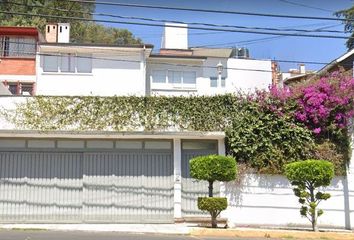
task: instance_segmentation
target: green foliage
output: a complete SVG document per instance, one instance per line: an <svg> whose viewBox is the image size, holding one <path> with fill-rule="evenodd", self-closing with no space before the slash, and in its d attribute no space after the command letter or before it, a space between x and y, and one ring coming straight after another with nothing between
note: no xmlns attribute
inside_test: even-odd
<svg viewBox="0 0 354 240"><path fill-rule="evenodd" d="M222 197L199 197L198 200L198 209L203 210L201 211L215 212L213 211L220 212L226 209L227 207L227 199Z"/></svg>
<svg viewBox="0 0 354 240"><path fill-rule="evenodd" d="M310 160L295 162L285 165L285 174L286 176L294 187L294 194L299 198L299 202L302 206L301 205L300 212L301 216L306 217L312 224L313 230L317 232L317 218L323 214L323 210L317 208L319 204L322 200L326 200L330 198L330 194L318 191L318 187L325 187L329 185L334 176L334 167L332 163L324 160Z"/></svg>
<svg viewBox="0 0 354 240"><path fill-rule="evenodd" d="M0 11L13 12L22 12L32 14L50 15L59 16L58 18L50 17L16 15L0 13L0 26L34 26L44 32L44 27L49 22L69 22L71 25L71 42L90 43L125 44L134 44L141 43L141 39L137 39L126 29L108 28L102 25L91 22L77 20L63 19L59 17L73 17L79 18L92 19L92 15L88 12L94 12L95 8L94 0L92 4L76 2L71 2L59 0L2 0L2 4L0 4ZM55 10L55 8L67 10L65 11L61 11ZM42 7L30 7L33 6L38 6L38 5Z"/></svg>
<svg viewBox="0 0 354 240"><path fill-rule="evenodd" d="M213 228L217 227L217 222L216 218L218 217L221 212L227 208L227 200L226 198L216 197L199 197L198 200L198 208L203 211L207 211L209 212L211 216L211 220L212 226Z"/></svg>
<svg viewBox="0 0 354 240"><path fill-rule="evenodd" d="M329 186L330 182L334 176L334 168L333 164L327 161L321 160L307 160L305 161L301 161L292 163L285 165L285 175L292 183L294 185L312 186L316 188L322 186Z"/></svg>
<svg viewBox="0 0 354 240"><path fill-rule="evenodd" d="M199 156L194 158L190 160L190 173L193 178L200 180L213 181L230 181L235 179L237 171L236 162L234 158L229 156L213 155L209 155L207 156Z"/></svg>
<svg viewBox="0 0 354 240"><path fill-rule="evenodd" d="M354 40L353 38L354 34L353 32L354 28L354 24L352 20L350 20L354 18L354 6L353 6L348 9L345 9L337 12L334 14L338 17L343 17L346 19L347 19L344 23L344 29L346 32L350 32L352 33L350 37L352 37L347 40L346 44L348 49L352 49L354 46Z"/></svg>
<svg viewBox="0 0 354 240"><path fill-rule="evenodd" d="M238 109L238 114L233 118L231 127L227 129L227 139L229 151L233 154L238 161L247 163L262 173L282 173L283 164L301 159L305 159L311 156L311 150L314 146L313 134L301 124L297 123L291 118L285 115L279 115L262 107L256 102L250 102Z"/></svg>

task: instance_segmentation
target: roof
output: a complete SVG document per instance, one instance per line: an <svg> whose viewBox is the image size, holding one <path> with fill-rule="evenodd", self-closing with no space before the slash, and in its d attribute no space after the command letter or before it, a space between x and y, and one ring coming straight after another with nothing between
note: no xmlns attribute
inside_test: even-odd
<svg viewBox="0 0 354 240"><path fill-rule="evenodd" d="M199 59L204 60L208 58L205 56L201 56L185 55L173 55L157 54L152 54L151 53L150 58L157 58L161 59L165 58L170 59Z"/></svg>
<svg viewBox="0 0 354 240"><path fill-rule="evenodd" d="M322 74L322 73L326 72L334 66L350 57L354 55L354 49L352 49L350 50L339 57L328 64L326 65L317 72L318 74Z"/></svg>
<svg viewBox="0 0 354 240"><path fill-rule="evenodd" d="M284 78L284 83L292 82L298 80L302 80L300 79L304 78L308 76L311 76L316 74L316 72L312 72L308 73L300 74L293 76L291 76L285 79Z"/></svg>
<svg viewBox="0 0 354 240"><path fill-rule="evenodd" d="M193 56L197 56L212 57L228 58L231 57L233 49L231 48L191 48L193 51Z"/></svg>
<svg viewBox="0 0 354 240"><path fill-rule="evenodd" d="M117 48L147 48L152 49L154 46L151 44L109 44L104 44L86 43L53 43L41 42L40 45L45 46L71 46L76 47L74 46L83 47L98 47Z"/></svg>
<svg viewBox="0 0 354 240"><path fill-rule="evenodd" d="M39 32L37 28L35 27L26 27L4 26L0 26L0 35L17 35L34 36L38 36L39 34Z"/></svg>

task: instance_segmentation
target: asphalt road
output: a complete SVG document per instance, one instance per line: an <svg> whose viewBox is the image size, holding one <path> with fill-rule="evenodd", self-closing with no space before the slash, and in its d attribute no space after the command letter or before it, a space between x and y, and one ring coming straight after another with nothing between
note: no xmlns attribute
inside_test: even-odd
<svg viewBox="0 0 354 240"><path fill-rule="evenodd" d="M133 234L105 232L104 233L88 232L76 232L72 231L68 232L60 231L49 231L9 230L0 230L0 240L231 240L229 239L237 240L242 238L231 238L209 237L197 237L193 236L173 235L142 234ZM242 240L246 240L243 237ZM256 240L254 237L252 240ZM269 240L269 238L263 238Z"/></svg>

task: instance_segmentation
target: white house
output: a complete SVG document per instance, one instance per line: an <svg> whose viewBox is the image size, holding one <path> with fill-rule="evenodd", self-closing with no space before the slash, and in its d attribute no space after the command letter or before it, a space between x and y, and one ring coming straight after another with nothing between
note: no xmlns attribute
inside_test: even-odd
<svg viewBox="0 0 354 240"><path fill-rule="evenodd" d="M162 47L159 53L152 53L153 46L148 44L126 46L69 43L69 28L64 24L52 25L47 28L46 37L48 42L39 44L36 65L37 70L36 87L36 95L89 95L102 96L125 95L199 95L211 95L227 93L232 93L238 91L250 92L256 89L266 89L272 82L271 60L256 60L248 58L237 58L233 49L188 48L188 37L187 28L183 28L179 25L166 25L162 41Z"/></svg>
<svg viewBox="0 0 354 240"><path fill-rule="evenodd" d="M166 24L161 48L159 53L150 55L147 62L147 87L149 95L210 95L239 92L237 91L251 92L257 89L267 89L272 83L272 65L271 60L258 60L252 59L247 55L240 57L234 49L230 48L188 48L188 41L187 26L179 25L174 29L175 24Z"/></svg>
<svg viewBox="0 0 354 240"><path fill-rule="evenodd" d="M152 49L152 45L116 46L81 44L62 43L40 43L37 61L37 95L83 95L87 96L92 95L96 96L133 95L141 96L145 95L146 90L145 77L146 59L150 54Z"/></svg>

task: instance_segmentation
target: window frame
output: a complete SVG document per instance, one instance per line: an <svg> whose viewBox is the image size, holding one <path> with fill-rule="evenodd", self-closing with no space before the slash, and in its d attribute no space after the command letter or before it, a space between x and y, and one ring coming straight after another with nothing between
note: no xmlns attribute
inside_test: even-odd
<svg viewBox="0 0 354 240"><path fill-rule="evenodd" d="M182 89L196 89L197 81L197 71L186 71L174 69L152 69L150 73L150 81L152 88L175 89L173 88ZM154 80L154 76L155 76L154 72L164 72L165 79L164 81L156 82ZM186 83L184 79L185 79L185 73L191 73L195 76L194 81L193 83ZM171 75L171 72L173 77L178 74L180 74L180 82L174 82L176 81L170 79Z"/></svg>
<svg viewBox="0 0 354 240"><path fill-rule="evenodd" d="M43 54L43 63L42 67L43 73L47 73L66 74L92 74L93 69L92 54L88 54L68 53L59 53L49 52ZM50 71L46 70L46 58L48 57L56 57L56 63L57 67L56 71ZM84 55L85 59L89 59L89 71L87 71L79 70L79 59L83 57ZM63 59L64 57L68 57L68 70L63 70ZM87 63L83 65L87 65L88 67L88 63Z"/></svg>
<svg viewBox="0 0 354 240"><path fill-rule="evenodd" d="M225 77L221 77L221 82L219 81L219 77L209 77L210 83L210 88L225 88L226 86L226 79ZM212 86L212 82L216 82L216 86Z"/></svg>

